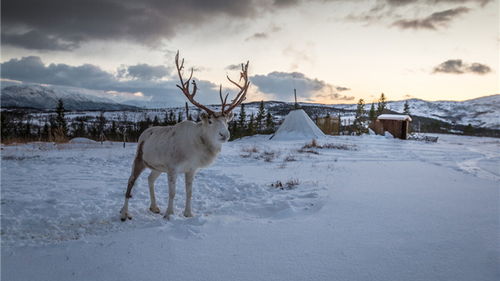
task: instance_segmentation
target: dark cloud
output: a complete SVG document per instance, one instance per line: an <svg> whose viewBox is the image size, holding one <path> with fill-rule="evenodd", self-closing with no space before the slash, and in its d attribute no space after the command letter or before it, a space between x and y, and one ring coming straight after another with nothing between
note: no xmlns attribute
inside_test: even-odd
<svg viewBox="0 0 500 281"><path fill-rule="evenodd" d="M15 34L6 34L2 33L1 40L2 38L2 43L12 45L19 46L23 46L28 49L43 50L71 50L77 47L77 44L74 42L66 42L56 37L41 33L35 30L34 30L23 33Z"/></svg>
<svg viewBox="0 0 500 281"><path fill-rule="evenodd" d="M299 72L272 72L266 75L255 75L250 78L252 83L258 87L261 92L272 95L272 99L284 100L288 101L293 100L293 88L297 89L297 97L304 101L312 101L319 98L334 100L351 100L355 97L340 95L336 87L320 80L310 78Z"/></svg>
<svg viewBox="0 0 500 281"><path fill-rule="evenodd" d="M143 64L122 68L122 73L116 76L103 70L97 66L86 64L79 66L72 66L65 64L51 64L45 65L39 57L32 56L19 59L12 59L4 63L0 64L1 73L0 78L21 81L31 83L51 84L56 85L68 86L98 90L124 92L134 93L135 92L142 92L145 97L149 97L154 102L176 104L182 103L185 99L176 86L178 80L158 80L157 78L169 76L170 74L168 69L160 66L151 66ZM200 94L196 95L202 103L218 103L218 91L217 85L209 81L201 80L197 80ZM127 80L119 79L123 77L136 78Z"/></svg>
<svg viewBox="0 0 500 281"><path fill-rule="evenodd" d="M483 6L492 1L493 0L386 0L386 3L391 6L404 6L410 4L429 4L448 3L452 4L459 3L475 3L480 5Z"/></svg>
<svg viewBox="0 0 500 281"><path fill-rule="evenodd" d="M146 64L139 64L135 65L126 67L126 71L123 75L131 78L145 80L152 80L159 79L165 77L169 75L171 71L170 69L164 66L153 66Z"/></svg>
<svg viewBox="0 0 500 281"><path fill-rule="evenodd" d="M349 91L350 89L350 88L339 86L337 86L335 87L337 91L341 92L342 91Z"/></svg>
<svg viewBox="0 0 500 281"><path fill-rule="evenodd" d="M390 26L395 26L404 29L420 29L435 30L439 28L446 27L449 22L472 9L472 5L476 4L477 6L484 7L493 0L379 0L374 3L370 9L364 11L351 13L347 16L345 20L361 22L368 24L390 22ZM426 10L434 8L443 10L443 6L448 6L448 9L435 12L424 18L408 18L404 14L408 14L408 7L413 8L417 11L422 9ZM451 4L459 4L468 5L469 7L464 6L460 7L450 8Z"/></svg>
<svg viewBox="0 0 500 281"><path fill-rule="evenodd" d="M482 75L489 73L492 71L490 67L486 65L478 63L470 63L472 64L465 63L460 59L452 59L444 62L440 64L433 69L433 73L440 73L459 74L470 73Z"/></svg>
<svg viewBox="0 0 500 281"><path fill-rule="evenodd" d="M216 0L212 1L198 0L188 0L184 1L172 0L159 1L155 0L138 1L130 0L117 1L113 0L53 0L49 1L27 0L3 0L1 9L2 35L2 44L6 44L31 49L67 50L77 47L82 42L92 40L129 40L152 46L156 45L163 39L170 38L177 33L190 27L197 26L215 18L225 17L234 19L251 18L255 16L262 5L257 5L252 1Z"/></svg>
<svg viewBox="0 0 500 281"><path fill-rule="evenodd" d="M241 70L241 66L242 68L241 64L233 64L229 65L224 69L229 70Z"/></svg>
<svg viewBox="0 0 500 281"><path fill-rule="evenodd" d="M264 39L268 38L268 34L264 32L257 32L259 33L255 33L251 36L245 39L245 41L253 40Z"/></svg>
<svg viewBox="0 0 500 281"><path fill-rule="evenodd" d="M245 41L254 40L266 39L272 36L272 34L280 31L281 29L282 28L274 24L272 24L268 27L268 31L261 32L257 32L245 39Z"/></svg>
<svg viewBox="0 0 500 281"><path fill-rule="evenodd" d="M274 0L273 5L274 5L281 8L282 7L288 7L296 5L300 3L300 1L298 0Z"/></svg>
<svg viewBox="0 0 500 281"><path fill-rule="evenodd" d="M30 56L19 59L12 59L1 64L1 77L4 78L28 82L62 85L91 88L98 87L103 88L108 86L113 83L115 79L113 75L105 71L94 65L86 64L79 66L71 66L64 64L50 64L46 66L39 57Z"/></svg>
<svg viewBox="0 0 500 281"><path fill-rule="evenodd" d="M490 72L491 72L491 68L488 66L483 64L477 63L472 63L467 67L468 71L474 73L482 75L482 74L486 74Z"/></svg>
<svg viewBox="0 0 500 281"><path fill-rule="evenodd" d="M431 15L425 18L421 19L404 19L396 21L391 25L398 27L402 29L430 29L435 30L439 27L446 27L448 23L457 17L461 15L470 11L470 9L466 7L457 7L459 8L450 9L439 12L432 13Z"/></svg>

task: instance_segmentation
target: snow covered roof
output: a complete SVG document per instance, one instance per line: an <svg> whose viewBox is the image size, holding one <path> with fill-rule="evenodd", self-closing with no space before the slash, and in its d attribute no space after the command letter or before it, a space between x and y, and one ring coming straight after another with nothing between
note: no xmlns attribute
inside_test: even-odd
<svg viewBox="0 0 500 281"><path fill-rule="evenodd" d="M309 117L303 109L299 109L297 110L293 110L285 117L284 121L273 136L271 138L274 140L288 140L305 139L318 138L325 137L325 135L316 125Z"/></svg>
<svg viewBox="0 0 500 281"><path fill-rule="evenodd" d="M408 121L412 121L411 117L407 115L403 115L389 114L383 114L377 117L379 118L376 119L383 120L389 120Z"/></svg>

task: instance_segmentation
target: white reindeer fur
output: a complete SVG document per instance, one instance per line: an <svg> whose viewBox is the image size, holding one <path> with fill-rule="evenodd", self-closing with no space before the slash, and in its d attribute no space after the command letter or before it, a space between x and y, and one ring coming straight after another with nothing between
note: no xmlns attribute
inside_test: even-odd
<svg viewBox="0 0 500 281"><path fill-rule="evenodd" d="M167 173L168 177L169 194L168 207L164 217L168 219L173 212L173 202L175 195L176 178L178 173L184 173L186 178L186 201L184 213L186 217L192 217L191 206L192 182L198 169L208 166L213 162L220 151L222 144L229 139L229 132L226 124L233 117L231 112L228 117L218 114L211 116L203 113L201 122L184 121L173 126L161 126L148 128L140 136L136 155L129 180L124 205L121 211L121 220L131 219L128 210L128 201L131 196L132 189L136 180L145 168L152 169L148 179L151 203L150 208L152 212L159 213L154 192L154 185L155 181L161 173Z"/></svg>

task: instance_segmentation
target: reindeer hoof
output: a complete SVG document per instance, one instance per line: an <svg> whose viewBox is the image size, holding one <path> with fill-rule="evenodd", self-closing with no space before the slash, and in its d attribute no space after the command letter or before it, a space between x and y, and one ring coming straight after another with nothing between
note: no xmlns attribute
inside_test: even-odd
<svg viewBox="0 0 500 281"><path fill-rule="evenodd" d="M121 212L121 216L120 219L122 222L127 220L127 219L131 220L133 218L126 212Z"/></svg>
<svg viewBox="0 0 500 281"><path fill-rule="evenodd" d="M155 206L153 206L149 208L150 211L154 213L160 213L160 211L159 207Z"/></svg>
<svg viewBox="0 0 500 281"><path fill-rule="evenodd" d="M192 212L184 212L184 216L190 218L188 217L193 217L193 216Z"/></svg>

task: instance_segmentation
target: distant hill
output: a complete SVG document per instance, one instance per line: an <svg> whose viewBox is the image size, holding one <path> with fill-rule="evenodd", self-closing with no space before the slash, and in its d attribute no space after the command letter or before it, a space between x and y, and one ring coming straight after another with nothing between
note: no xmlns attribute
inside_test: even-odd
<svg viewBox="0 0 500 281"><path fill-rule="evenodd" d="M386 108L394 112L403 113L404 103L408 101L411 115L434 119L451 124L464 125L470 124L475 127L480 127L500 130L500 96L499 94L462 101L427 101L419 99L412 99L397 101L389 101ZM319 104L300 103L307 109L308 113L317 114L321 114L341 112L343 116L351 114L354 115L357 105L353 104L323 105ZM369 112L371 104L369 103L365 105L365 110ZM287 103L289 108L292 108L293 103Z"/></svg>
<svg viewBox="0 0 500 281"><path fill-rule="evenodd" d="M407 101L410 107L410 113L414 115L431 118L454 124L466 125L470 124L475 127L482 127L496 129L500 129L500 95L497 94L464 101L426 101L419 99L411 99ZM389 109L402 113L405 101L388 102Z"/></svg>
<svg viewBox="0 0 500 281"><path fill-rule="evenodd" d="M121 110L125 111L151 107L160 108L169 108L167 104L152 103L147 101L135 100L124 101L120 103L105 97L104 92L78 88L58 86L24 85L5 86L1 91L1 108L27 108L41 110L54 109L59 98L63 99L66 110L90 111L95 110ZM397 101L391 101L387 102L387 108L394 112L402 113L405 101L409 103L411 116L425 118L456 125L466 126L470 124L477 127L500 130L500 94L463 101L427 101L419 99L412 99ZM329 114L339 114L344 118L354 118L356 104L329 104L299 103L311 117ZM265 101L265 107L278 119L283 118L294 106L293 102ZM246 103L247 116L258 113L259 102ZM179 107L173 111L183 111L185 107ZM365 110L369 111L371 104L366 104ZM235 108L234 113L239 115L239 108ZM198 111L193 106L192 112ZM218 109L216 105L211 108Z"/></svg>
<svg viewBox="0 0 500 281"><path fill-rule="evenodd" d="M67 87L53 87L38 85L13 85L2 88L1 93L1 108L22 108L42 110L56 109L58 99L62 99L64 103L65 109L70 110L135 110L139 107L119 103L107 98L90 94L91 90Z"/></svg>

